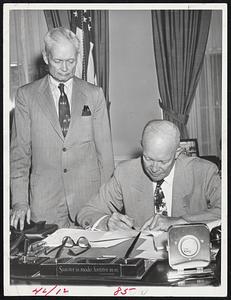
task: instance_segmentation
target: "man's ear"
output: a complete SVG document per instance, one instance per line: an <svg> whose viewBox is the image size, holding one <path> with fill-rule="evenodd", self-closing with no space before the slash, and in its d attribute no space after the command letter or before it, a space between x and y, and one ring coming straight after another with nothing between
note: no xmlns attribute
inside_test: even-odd
<svg viewBox="0 0 231 300"><path fill-rule="evenodd" d="M45 50L43 50L42 53L43 59L46 64L48 64L48 59L47 54Z"/></svg>
<svg viewBox="0 0 231 300"><path fill-rule="evenodd" d="M183 150L179 145L178 147L175 154L175 159L177 159L180 154L181 154Z"/></svg>

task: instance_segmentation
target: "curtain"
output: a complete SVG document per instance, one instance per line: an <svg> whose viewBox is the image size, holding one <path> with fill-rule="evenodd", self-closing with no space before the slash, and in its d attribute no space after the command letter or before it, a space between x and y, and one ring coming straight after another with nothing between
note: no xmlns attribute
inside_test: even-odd
<svg viewBox="0 0 231 300"><path fill-rule="evenodd" d="M211 11L202 10L198 11L194 10L168 11L157 10L152 12L153 39L159 89L161 98L159 102L160 106L163 110L163 118L173 122L179 127L181 134L181 138L188 138L186 125L200 75L207 42L211 16Z"/></svg>
<svg viewBox="0 0 231 300"><path fill-rule="evenodd" d="M221 156L221 111L222 83L222 53L213 53L211 54L206 54L197 90L195 95L195 99L193 104L189 119L188 126L187 126L191 136L197 138L199 147L199 151L200 155L210 155Z"/></svg>
<svg viewBox="0 0 231 300"><path fill-rule="evenodd" d="M38 10L10 10L10 25L9 29L10 47L10 81L9 85L10 89L10 128L11 128L16 90L21 86L37 79L42 76L42 70L41 66L43 63L41 52L43 47L43 36L47 31L47 27L43 12Z"/></svg>
<svg viewBox="0 0 231 300"><path fill-rule="evenodd" d="M47 26L42 11L24 10L12 10L10 13L10 66L12 69L13 83L11 80L11 84L17 82L17 87L30 82L38 78L39 76L39 71L38 66L42 58L41 54L43 46L43 37L47 30Z"/></svg>
<svg viewBox="0 0 231 300"><path fill-rule="evenodd" d="M51 30L52 28L61 27L61 26L66 28L69 29L70 29L71 16L70 11L64 10L44 10L44 13L46 20L48 28L48 30Z"/></svg>
<svg viewBox="0 0 231 300"><path fill-rule="evenodd" d="M97 82L99 86L103 89L109 111L110 107L109 94L109 12L105 10L94 11L93 26L94 30L95 42L95 63Z"/></svg>

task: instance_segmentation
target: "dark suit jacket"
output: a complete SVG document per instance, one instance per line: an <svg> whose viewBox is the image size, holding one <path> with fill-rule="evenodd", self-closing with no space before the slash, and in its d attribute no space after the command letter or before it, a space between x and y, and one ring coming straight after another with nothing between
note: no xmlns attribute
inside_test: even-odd
<svg viewBox="0 0 231 300"><path fill-rule="evenodd" d="M151 180L146 175L143 170L140 158L120 163L114 172L114 176L105 184L101 187L98 195L90 200L81 210L78 215L78 221L84 227L92 225L102 216L106 214L111 214L114 210L112 206L109 202L113 202L120 210L124 206L126 214L135 219L135 226L142 226L146 220L150 218L154 213L153 192L153 185ZM188 157L181 154L176 161L173 181L172 202L172 217L183 217L190 222L205 222L211 220L219 219L221 215L221 184L220 179L216 165L205 160L195 157Z"/></svg>
<svg viewBox="0 0 231 300"><path fill-rule="evenodd" d="M114 164L110 130L105 100L102 89L77 78L73 77L73 84L71 104L71 120L68 132L65 139L62 133L50 88L47 75L41 79L19 88L17 94L15 112L12 129L11 148L11 186L13 206L22 205L27 206L29 198L33 221L45 220L50 223L55 223L61 226L69 226L68 213L73 221L77 212L88 201L92 195L96 195L101 184L108 180L114 170ZM92 115L82 116L83 105L88 105Z"/></svg>

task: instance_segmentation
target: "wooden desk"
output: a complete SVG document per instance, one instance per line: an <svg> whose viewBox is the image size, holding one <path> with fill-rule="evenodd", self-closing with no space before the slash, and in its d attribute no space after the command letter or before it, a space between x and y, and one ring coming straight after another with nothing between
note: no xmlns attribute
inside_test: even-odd
<svg viewBox="0 0 231 300"><path fill-rule="evenodd" d="M117 279L112 278L103 276L92 276L84 277L82 276L64 277L59 276L59 278L54 276L38 277L30 277L22 276L11 274L11 284L16 285L33 285L31 284L53 285L57 284L62 285L90 285L113 286L127 286L131 285L148 286L178 286L178 282L169 283L167 276L170 270L173 270L169 267L167 259L163 261L159 261L153 264L142 280L130 279L123 278ZM180 286L185 286L189 285L196 286L203 286L207 285L218 286L220 283L220 279L216 274L216 263L212 263L209 267L215 271L215 277L206 279L207 278L203 278L194 279L189 281L184 284L182 280L178 280L181 282Z"/></svg>
<svg viewBox="0 0 231 300"><path fill-rule="evenodd" d="M17 275L13 272L11 272L11 284L15 285L26 284L24 285L39 284L48 285L52 284L79 285L89 285L118 286L131 285L154 286L167 286L176 285L176 282L172 283L168 280L168 276L169 272L173 271L169 265L167 259L163 259L155 262L150 268L141 280L133 279L128 279L124 277L117 279L109 277L103 276L92 276L88 275L87 277L79 276L71 276L73 277L61 276L58 277L54 276L39 277L23 276ZM124 254L132 241L126 241L118 245L112 247L106 248L100 248L90 249L81 256L85 257L98 257L104 255L116 255L122 258ZM219 285L220 281L220 266L219 261L215 261L210 264L209 268L213 269L214 275L212 278L201 277L199 281L195 279L187 282L186 285L188 284L197 286L200 285L211 285L215 286ZM135 250L131 253L131 257L138 252ZM65 257L66 253L64 251L63 256ZM140 246L138 242L137 247Z"/></svg>

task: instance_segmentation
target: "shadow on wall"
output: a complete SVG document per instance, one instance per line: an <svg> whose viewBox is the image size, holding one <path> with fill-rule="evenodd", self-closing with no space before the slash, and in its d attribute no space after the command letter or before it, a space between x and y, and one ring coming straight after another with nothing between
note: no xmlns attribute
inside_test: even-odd
<svg viewBox="0 0 231 300"><path fill-rule="evenodd" d="M14 113L14 109L13 107L10 111L10 131L9 129L10 139L11 137L11 131L13 119ZM12 198L11 189L10 191L10 200L9 198L10 202L10 209L12 209Z"/></svg>
<svg viewBox="0 0 231 300"><path fill-rule="evenodd" d="M142 155L142 149L139 148L139 149L134 150L131 155L133 157L131 158L136 158Z"/></svg>
<svg viewBox="0 0 231 300"><path fill-rule="evenodd" d="M115 156L114 160L115 162L115 167L121 162L136 158L140 157L142 154L142 149L138 148L140 149L136 149L132 152L131 153L130 155L124 156Z"/></svg>
<svg viewBox="0 0 231 300"><path fill-rule="evenodd" d="M42 55L41 55L36 59L35 64L36 70L38 70L37 76L36 77L38 78L34 78L34 80L39 79L46 75L48 72L48 68L43 59Z"/></svg>
<svg viewBox="0 0 231 300"><path fill-rule="evenodd" d="M11 136L11 131L13 119L14 113L14 109L13 107L10 111L10 138Z"/></svg>

